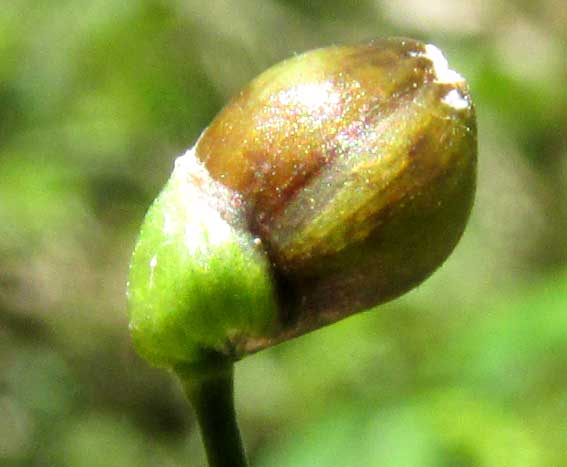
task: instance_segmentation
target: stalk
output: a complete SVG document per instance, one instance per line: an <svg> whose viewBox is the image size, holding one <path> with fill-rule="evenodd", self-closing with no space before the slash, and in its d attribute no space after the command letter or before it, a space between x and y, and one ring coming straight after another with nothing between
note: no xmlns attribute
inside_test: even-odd
<svg viewBox="0 0 567 467"><path fill-rule="evenodd" d="M236 419L233 384L234 378L233 362L221 361L214 364L203 370L196 370L192 367L179 366L174 369L180 379L187 397L194 409L208 460L209 467L247 467L246 457Z"/></svg>

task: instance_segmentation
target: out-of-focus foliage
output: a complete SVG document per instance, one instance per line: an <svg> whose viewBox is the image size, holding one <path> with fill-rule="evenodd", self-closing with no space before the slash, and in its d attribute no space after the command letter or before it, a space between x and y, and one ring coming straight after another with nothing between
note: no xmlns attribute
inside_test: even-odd
<svg viewBox="0 0 567 467"><path fill-rule="evenodd" d="M237 406L253 466L547 467L565 465L567 457L567 171L566 10L562 1L417 0L351 1L242 0L4 0L0 9L0 466L203 466L204 459L193 416L173 379L136 358L128 336L124 292L128 260L143 213L169 175L174 157L191 144L226 100L256 74L281 59L310 48L389 35L412 36L441 46L453 66L469 79L479 118L480 157L478 194L471 224L453 257L426 284L403 299L243 360L237 367Z"/></svg>

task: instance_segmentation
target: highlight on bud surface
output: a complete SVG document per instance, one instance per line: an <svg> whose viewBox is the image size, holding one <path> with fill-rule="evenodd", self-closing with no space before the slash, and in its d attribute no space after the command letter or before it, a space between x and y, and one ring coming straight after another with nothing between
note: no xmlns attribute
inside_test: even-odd
<svg viewBox="0 0 567 467"><path fill-rule="evenodd" d="M196 364L212 352L235 359L399 296L424 280L447 258L459 239L467 221L474 196L476 157L476 127L473 107L465 80L450 68L438 48L408 39L386 39L350 46L337 46L312 51L278 64L255 79L230 102L203 133L194 148L178 159L170 180L147 214L132 260L129 287L131 329L139 351L157 365Z"/></svg>

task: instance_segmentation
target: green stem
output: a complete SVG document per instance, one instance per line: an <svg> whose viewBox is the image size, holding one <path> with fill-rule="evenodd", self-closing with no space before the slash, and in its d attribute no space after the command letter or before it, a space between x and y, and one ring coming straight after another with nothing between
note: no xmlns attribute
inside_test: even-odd
<svg viewBox="0 0 567 467"><path fill-rule="evenodd" d="M220 361L199 370L192 367L178 367L174 370L180 378L187 396L195 411L207 456L209 467L247 467L247 462L236 419L233 388L234 371L232 362Z"/></svg>

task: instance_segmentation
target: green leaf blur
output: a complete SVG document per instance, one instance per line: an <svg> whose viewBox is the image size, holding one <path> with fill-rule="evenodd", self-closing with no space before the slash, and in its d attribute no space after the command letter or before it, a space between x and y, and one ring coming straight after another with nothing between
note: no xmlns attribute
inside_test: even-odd
<svg viewBox="0 0 567 467"><path fill-rule="evenodd" d="M236 403L252 466L548 467L564 465L567 442L567 174L566 13L561 1L543 0L534 5L517 0L483 2L411 0L299 2L295 0L171 0L5 0L0 9L0 466L21 467L40 465L71 467L120 466L204 466L205 461L193 416L174 379L137 358L128 333L125 288L129 258L145 211L167 180L175 158L188 148L232 94L267 67L298 52L335 43L350 43L378 36L407 36L434 43L444 51L452 66L468 79L477 109L480 147L478 193L470 225L452 257L429 281L402 299L247 358L237 365Z"/></svg>

